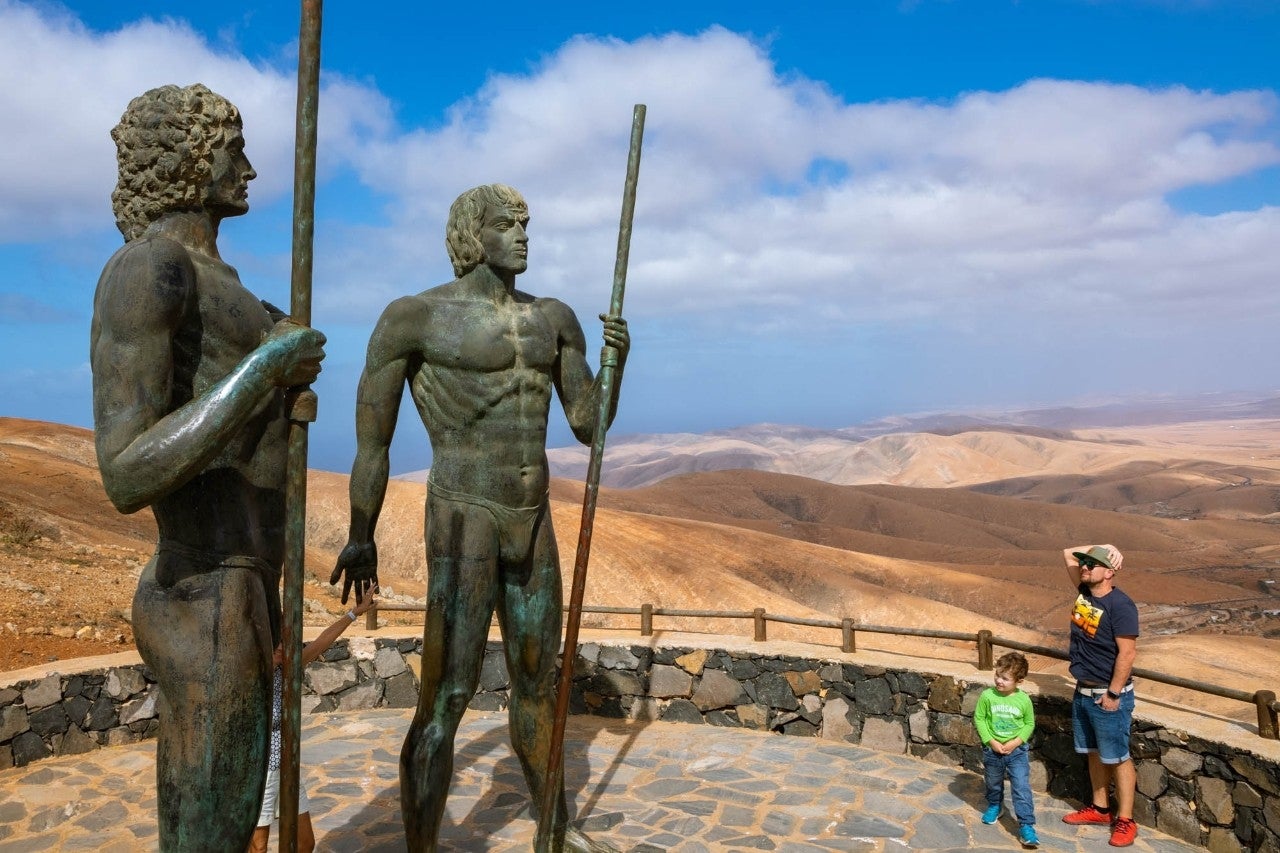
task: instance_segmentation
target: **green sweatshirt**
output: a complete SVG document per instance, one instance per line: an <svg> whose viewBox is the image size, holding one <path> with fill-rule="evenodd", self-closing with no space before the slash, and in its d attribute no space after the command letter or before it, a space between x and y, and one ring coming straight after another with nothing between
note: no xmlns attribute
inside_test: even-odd
<svg viewBox="0 0 1280 853"><path fill-rule="evenodd" d="M1003 696L994 688L988 688L981 694L974 712L974 723L983 745L988 745L993 739L1003 744L1018 736L1026 744L1034 730L1034 710L1029 696L1019 688L1007 696Z"/></svg>

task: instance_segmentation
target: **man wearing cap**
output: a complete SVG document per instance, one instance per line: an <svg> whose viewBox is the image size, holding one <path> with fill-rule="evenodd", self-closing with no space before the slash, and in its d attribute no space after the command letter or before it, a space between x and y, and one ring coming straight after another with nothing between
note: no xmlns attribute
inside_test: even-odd
<svg viewBox="0 0 1280 853"><path fill-rule="evenodd" d="M1132 599L1112 583L1124 560L1119 550L1109 544L1065 548L1064 556L1069 576L1079 591L1071 613L1069 668L1077 683L1071 710L1075 752L1086 754L1093 797L1088 804L1062 818L1068 824L1098 824L1111 826L1110 846L1132 845L1138 832L1132 817L1137 774L1129 750L1130 727L1134 702L1132 674L1139 631L1138 612ZM1114 812L1109 805L1108 790L1113 781L1116 801Z"/></svg>

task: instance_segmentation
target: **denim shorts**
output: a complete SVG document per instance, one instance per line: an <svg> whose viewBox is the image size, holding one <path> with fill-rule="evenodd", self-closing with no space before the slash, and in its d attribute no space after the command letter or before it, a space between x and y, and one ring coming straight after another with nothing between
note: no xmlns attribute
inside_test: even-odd
<svg viewBox="0 0 1280 853"><path fill-rule="evenodd" d="M1077 691L1074 695L1072 705L1072 721L1074 748L1077 753L1097 752L1102 763L1112 765L1121 763L1130 758L1129 746L1132 715L1135 703L1134 692L1130 690L1121 693L1118 710L1108 711L1095 701L1096 697Z"/></svg>

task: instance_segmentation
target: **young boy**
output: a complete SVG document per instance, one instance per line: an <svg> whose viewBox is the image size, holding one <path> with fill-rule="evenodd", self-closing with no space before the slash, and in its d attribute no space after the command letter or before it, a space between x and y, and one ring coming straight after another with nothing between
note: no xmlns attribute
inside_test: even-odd
<svg viewBox="0 0 1280 853"><path fill-rule="evenodd" d="M1019 823L1019 839L1024 849L1038 848L1033 801L1030 787L1028 741L1034 729L1034 712L1030 699L1018 686L1028 673L1028 664L1024 655L1010 651L995 662L994 685L981 694L974 712L974 723L982 741L986 789L987 808L982 817L983 824L994 824L1002 811L1005 775L1009 777L1015 813Z"/></svg>

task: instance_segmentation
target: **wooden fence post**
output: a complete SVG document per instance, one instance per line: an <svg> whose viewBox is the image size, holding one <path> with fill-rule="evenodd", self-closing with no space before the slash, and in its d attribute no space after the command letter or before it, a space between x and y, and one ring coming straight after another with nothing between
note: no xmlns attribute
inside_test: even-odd
<svg viewBox="0 0 1280 853"><path fill-rule="evenodd" d="M978 651L978 669L988 671L994 669L992 643L993 633L989 630L983 629L979 631L976 638Z"/></svg>
<svg viewBox="0 0 1280 853"><path fill-rule="evenodd" d="M1258 737L1271 740L1280 740L1280 704L1275 691L1259 690L1252 693L1145 670L1135 670L1136 676L1252 704L1256 709ZM1011 639L997 640L992 631L984 629L975 634L867 625L867 631L905 636L921 636L954 641L973 640L977 647L977 670L993 671L995 663L994 649L996 645L1065 661L1068 655L1062 650L1026 644ZM753 620L755 642L767 642L767 615L765 607L757 607L750 611L711 611L670 609L663 612L666 616L699 618L708 617L725 618L737 621L750 616ZM848 654L856 653L857 619L845 616L838 623L830 620L804 619L781 615L773 617L774 621L829 629L839 627L841 631L841 652ZM641 618L640 632L645 636L653 636L653 618L659 608L649 602L637 608L604 608L591 611L624 614L639 614ZM405 606L391 603L381 606L375 601L366 613L366 628L376 631L378 610L426 612L426 607L422 605ZM491 624L497 625L496 614Z"/></svg>
<svg viewBox="0 0 1280 853"><path fill-rule="evenodd" d="M1277 724L1277 714L1273 707L1277 695L1272 691L1255 691L1254 702L1257 709L1258 730L1260 736L1266 739L1280 739Z"/></svg>

